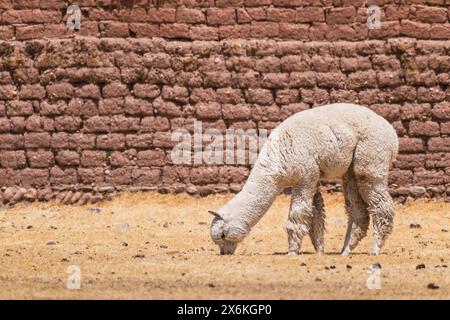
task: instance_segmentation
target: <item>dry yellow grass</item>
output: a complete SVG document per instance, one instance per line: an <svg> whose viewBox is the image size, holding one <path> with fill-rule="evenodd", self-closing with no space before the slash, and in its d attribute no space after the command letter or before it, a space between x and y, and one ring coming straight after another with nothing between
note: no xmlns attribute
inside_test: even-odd
<svg viewBox="0 0 450 320"><path fill-rule="evenodd" d="M59 206L52 203L24 204L0 212L0 299L34 298L55 299L114 299L199 299L376 299L399 298L426 299L430 298L449 299L449 232L450 204L437 201L419 201L397 206L396 227L381 256L373 257L368 255L371 237L365 238L351 257L341 257L338 253L342 244L346 222L341 195L325 195L327 214L326 254L322 256L314 254L309 239L304 242L304 254L297 257L286 256L287 242L283 227L289 204L288 196L280 196L267 214L238 248L236 256L219 256L217 247L211 242L209 235L210 216L205 211L210 208L218 208L228 200L230 196L215 196L198 200L184 195L134 194L127 193L110 202L96 205L101 210L91 210L93 206L75 207ZM381 263L381 290L367 289L368 266L374 263ZM81 290L66 289L67 269L70 265L80 266L82 281ZM435 283L440 289L427 289L429 283ZM410 224L420 224L421 228L410 228ZM424 269L415 269L421 263L426 264ZM48 245L48 241L55 241L56 245Z"/></svg>

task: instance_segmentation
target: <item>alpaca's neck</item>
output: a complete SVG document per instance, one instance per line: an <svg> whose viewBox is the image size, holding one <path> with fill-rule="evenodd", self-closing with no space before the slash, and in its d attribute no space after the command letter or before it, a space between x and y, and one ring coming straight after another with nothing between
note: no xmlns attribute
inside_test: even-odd
<svg viewBox="0 0 450 320"><path fill-rule="evenodd" d="M226 205L225 212L233 219L237 219L247 224L251 228L257 223L268 210L279 192L279 187L273 176L265 174L260 170L252 170L250 175L242 190Z"/></svg>

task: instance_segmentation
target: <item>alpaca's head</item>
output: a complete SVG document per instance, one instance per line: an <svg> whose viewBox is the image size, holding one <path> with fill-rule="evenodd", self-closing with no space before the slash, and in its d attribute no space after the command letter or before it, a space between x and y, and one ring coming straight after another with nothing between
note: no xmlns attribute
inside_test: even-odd
<svg viewBox="0 0 450 320"><path fill-rule="evenodd" d="M238 243L242 241L248 233L247 228L237 221L229 220L223 218L220 214L213 211L209 211L214 217L211 226L211 237L214 242L219 246L221 255L230 255L234 254Z"/></svg>

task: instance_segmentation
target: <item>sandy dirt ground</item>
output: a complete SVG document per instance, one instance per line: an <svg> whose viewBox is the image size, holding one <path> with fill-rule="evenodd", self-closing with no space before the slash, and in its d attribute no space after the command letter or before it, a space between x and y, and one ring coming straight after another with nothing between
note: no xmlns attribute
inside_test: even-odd
<svg viewBox="0 0 450 320"><path fill-rule="evenodd" d="M305 239L303 247L304 254L294 257L286 255L287 241L283 227L290 202L288 196L280 196L270 210L241 245L234 256L220 256L209 235L210 216L206 213L207 209L219 209L231 196L216 196L198 199L183 195L135 194L124 194L110 202L80 207L61 206L54 203L21 204L13 208L0 209L0 299L242 299L449 299L450 204L437 201L417 201L397 206L394 232L380 256L368 256L372 236L366 237L350 257L339 256L346 225L342 195L325 195L327 215L326 252L323 256L314 255L310 239ZM73 290L67 288L67 279L77 275L79 269L81 277L81 289ZM380 271L368 271L369 266L378 263L382 266Z"/></svg>

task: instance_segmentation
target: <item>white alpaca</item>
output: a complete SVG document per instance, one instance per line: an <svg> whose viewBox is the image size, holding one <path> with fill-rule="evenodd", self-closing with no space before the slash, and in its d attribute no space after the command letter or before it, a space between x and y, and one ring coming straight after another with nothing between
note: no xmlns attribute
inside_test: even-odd
<svg viewBox="0 0 450 320"><path fill-rule="evenodd" d="M378 254L387 236L391 233L393 226L394 206L388 190L388 172L398 152L398 140L396 132L386 120L367 108L352 104L332 104L297 113L287 119L274 129L261 151L244 187L236 196L217 212L208 211L215 215L211 227L211 236L214 242L219 245L221 254L233 254L237 246L267 211L278 194L286 187L292 187L292 196L288 220L286 225L290 254L300 253L302 239L305 235L309 235L317 253L324 253L324 209L322 197L318 189L320 179L342 177L346 208L348 215L348 224L342 254L347 256L366 234L369 224L369 215L373 220L374 234L372 254Z"/></svg>

